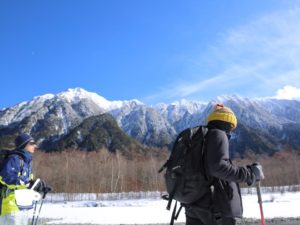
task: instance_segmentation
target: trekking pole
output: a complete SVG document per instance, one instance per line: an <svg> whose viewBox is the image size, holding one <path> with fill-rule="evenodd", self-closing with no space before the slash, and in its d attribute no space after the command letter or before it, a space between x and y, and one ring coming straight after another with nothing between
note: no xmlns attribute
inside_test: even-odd
<svg viewBox="0 0 300 225"><path fill-rule="evenodd" d="M32 225L37 225L37 224L41 210L41 209L43 205L44 199L43 200L42 198L41 203L39 207L39 210L35 220L35 223Z"/></svg>
<svg viewBox="0 0 300 225"><path fill-rule="evenodd" d="M265 225L265 221L263 211L262 203L261 190L260 185L260 181L258 181L256 185L257 192L258 198L258 202L260 207L261 223L263 225Z"/></svg>
<svg viewBox="0 0 300 225"><path fill-rule="evenodd" d="M33 210L33 215L31 223L31 225L35 225L36 216L37 206L37 201L35 201L34 212Z"/></svg>
<svg viewBox="0 0 300 225"><path fill-rule="evenodd" d="M35 225L36 223L35 224L36 217L37 207L38 201L35 201L34 209L33 214L31 225ZM34 189L40 181L39 177L38 179L36 179L34 183L30 189L33 190L34 190Z"/></svg>
<svg viewBox="0 0 300 225"><path fill-rule="evenodd" d="M31 224L33 225L37 225L40 213L41 213L42 205L43 207L44 200L46 196L47 192L44 192L41 202L39 207L38 214L37 214L35 219L35 223Z"/></svg>

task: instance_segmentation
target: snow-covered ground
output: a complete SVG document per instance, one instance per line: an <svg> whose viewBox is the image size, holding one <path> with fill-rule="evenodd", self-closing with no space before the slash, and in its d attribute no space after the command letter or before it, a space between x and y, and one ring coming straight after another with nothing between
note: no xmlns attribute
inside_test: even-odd
<svg viewBox="0 0 300 225"><path fill-rule="evenodd" d="M51 220L48 224L54 223L75 224L83 223L96 224L144 224L167 223L170 221L171 212L166 210L166 201L158 198L145 198L143 199L121 200L93 200L71 201L66 201L48 202L44 203L40 217ZM287 192L285 193L264 193L262 197L263 199L263 206L265 218L286 217L300 217L300 192ZM257 196L254 194L243 194L244 217L249 218L260 218L259 207L257 201ZM185 221L184 210L180 214L178 221L183 222Z"/></svg>

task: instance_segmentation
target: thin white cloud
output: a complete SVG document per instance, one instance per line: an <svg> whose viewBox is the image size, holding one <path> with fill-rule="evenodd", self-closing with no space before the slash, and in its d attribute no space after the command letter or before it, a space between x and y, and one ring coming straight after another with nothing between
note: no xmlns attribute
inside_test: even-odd
<svg viewBox="0 0 300 225"><path fill-rule="evenodd" d="M187 98L191 96L199 96L199 101L204 93L210 91L217 86L215 95L226 94L231 91L242 95L246 95L250 93L254 96L259 97L274 95L278 89L291 84L300 84L300 31L299 27L300 21L300 8L296 7L285 11L280 11L269 14L255 20L245 25L229 30L223 34L217 43L201 56L197 65L199 65L199 79L194 78L187 82L178 81L168 87L164 87L162 91L151 96L151 98ZM212 73L202 73L204 67L206 71L215 71Z"/></svg>
<svg viewBox="0 0 300 225"><path fill-rule="evenodd" d="M300 88L294 87L295 86L286 85L288 86L284 86L283 88L278 90L276 96L273 98L281 99L296 100L300 100Z"/></svg>

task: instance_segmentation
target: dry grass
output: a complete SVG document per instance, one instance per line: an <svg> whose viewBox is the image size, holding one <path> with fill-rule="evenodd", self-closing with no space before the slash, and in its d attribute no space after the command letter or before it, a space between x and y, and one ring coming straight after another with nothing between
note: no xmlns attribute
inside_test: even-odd
<svg viewBox="0 0 300 225"><path fill-rule="evenodd" d="M150 154L146 156L140 155L134 158L129 159L118 153L113 154L104 149L102 150L90 152L74 151L67 151L52 153L37 152L34 156L33 166L35 175L46 181L54 188L55 192L76 193L80 193L84 192L91 193L98 193L140 191L164 191L164 184L163 175L156 172L160 168L167 158L169 153L162 149L158 155L156 149L154 154ZM263 186L275 186L299 184L300 180L300 154L293 151L285 151L271 156L248 154L246 159L235 159L234 162L239 165L246 165L258 161L263 165L264 171L266 178L263 182Z"/></svg>

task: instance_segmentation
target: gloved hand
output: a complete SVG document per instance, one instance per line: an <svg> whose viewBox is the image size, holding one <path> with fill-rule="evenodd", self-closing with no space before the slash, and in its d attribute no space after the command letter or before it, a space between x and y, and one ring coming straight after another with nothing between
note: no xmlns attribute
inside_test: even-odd
<svg viewBox="0 0 300 225"><path fill-rule="evenodd" d="M45 181L41 180L40 180L34 188L34 190L40 193L41 194L47 194L47 193L52 191L52 187L48 185ZM29 188L31 188L35 182L37 180L34 180L30 182Z"/></svg>
<svg viewBox="0 0 300 225"><path fill-rule="evenodd" d="M250 186L254 185L261 180L264 179L264 175L262 167L259 163L254 163L251 165L247 166L251 173L251 181L250 181L246 183Z"/></svg>

